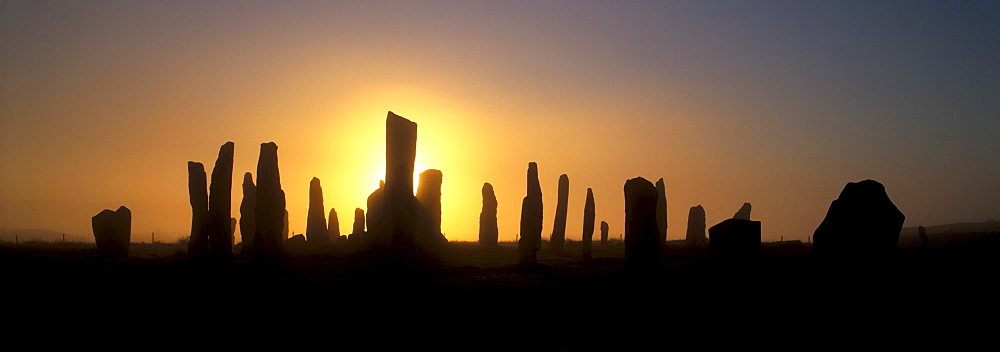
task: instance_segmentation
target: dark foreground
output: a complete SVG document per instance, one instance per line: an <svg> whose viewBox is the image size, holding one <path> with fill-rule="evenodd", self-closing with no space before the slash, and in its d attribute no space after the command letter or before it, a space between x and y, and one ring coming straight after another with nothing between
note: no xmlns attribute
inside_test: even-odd
<svg viewBox="0 0 1000 352"><path fill-rule="evenodd" d="M183 247L171 244L133 244L130 259L111 259L98 257L92 244L0 244L0 264L4 278L0 291L7 341L28 334L78 334L90 342L138 339L194 346L311 346L322 342L323 349L378 350L605 350L666 350L681 346L764 348L879 347L890 348L944 342L947 348L969 347L997 337L1000 290L1000 235L972 234L956 236L931 248L900 248L894 256L880 260L826 260L813 256L811 245L795 242L765 243L759 260L735 263L715 263L705 251L670 242L661 265L644 269L626 267L622 245L595 246L594 261L579 261L579 243L570 243L564 256L553 256L543 247L539 267L517 267L517 249L510 244L485 249L474 243L452 243L438 259L417 263L395 263L340 247L294 248L283 268L258 267L239 257L231 264L219 265L193 262L182 253ZM45 339L46 344L83 343L72 339Z"/></svg>

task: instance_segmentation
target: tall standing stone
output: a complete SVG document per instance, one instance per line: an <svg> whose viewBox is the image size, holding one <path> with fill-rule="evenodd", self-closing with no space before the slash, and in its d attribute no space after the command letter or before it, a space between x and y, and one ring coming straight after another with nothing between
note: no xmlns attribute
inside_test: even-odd
<svg viewBox="0 0 1000 352"><path fill-rule="evenodd" d="M605 221L601 221L600 232L601 230L601 244L603 245L608 245L609 226L607 222Z"/></svg>
<svg viewBox="0 0 1000 352"><path fill-rule="evenodd" d="M209 200L207 190L207 177L202 163L192 161L188 161L189 189L189 197L192 210L192 219L191 232L188 241L188 253L191 258L203 258L208 255L210 247L207 232Z"/></svg>
<svg viewBox="0 0 1000 352"><path fill-rule="evenodd" d="M687 231L685 240L688 245L693 246L701 246L705 245L706 239L706 213L704 209L701 205L699 205L690 208L689 214Z"/></svg>
<svg viewBox="0 0 1000 352"><path fill-rule="evenodd" d="M584 210L583 230L582 237L583 259L587 260L592 258L592 240L595 224L596 211L593 193L591 188L587 188L587 193Z"/></svg>
<svg viewBox="0 0 1000 352"><path fill-rule="evenodd" d="M442 211L441 210L441 188L443 176L441 170L429 169L419 174L419 182L416 197L424 211L426 224L420 232L425 237L421 241L437 242L446 241L442 233L441 228Z"/></svg>
<svg viewBox="0 0 1000 352"><path fill-rule="evenodd" d="M252 254L253 242L256 233L255 220L256 187L254 183L251 172L245 172L244 179L242 186L243 190L243 198L240 207L240 218L239 222L242 241L241 255L247 256Z"/></svg>
<svg viewBox="0 0 1000 352"><path fill-rule="evenodd" d="M520 238L518 243L519 257L519 263L523 265L531 265L537 263L537 253L541 244L541 234L543 223L543 211L542 194L538 178L537 164L533 162L528 163L527 180L527 194L522 201L522 208L520 222Z"/></svg>
<svg viewBox="0 0 1000 352"><path fill-rule="evenodd" d="M653 184L640 176L629 180L624 184L625 206L625 232L624 236L627 264L634 266L646 266L658 263L660 255L660 249L662 244L659 240L658 228L656 218L657 191Z"/></svg>
<svg viewBox="0 0 1000 352"><path fill-rule="evenodd" d="M490 183L484 183L482 190L482 210L480 216L479 239L480 244L486 246L494 246L498 244L498 229L497 214L498 202L493 187Z"/></svg>
<svg viewBox="0 0 1000 352"><path fill-rule="evenodd" d="M131 211L124 206L120 206L117 210L113 212L107 209L92 217L92 227L99 254L108 257L127 257L128 255L130 240L131 218Z"/></svg>
<svg viewBox="0 0 1000 352"><path fill-rule="evenodd" d="M565 244L565 237L567 217L568 208L569 186L569 182L568 175L564 174L559 176L558 187L558 195L556 211L550 243L551 249L554 254L562 254Z"/></svg>
<svg viewBox="0 0 1000 352"><path fill-rule="evenodd" d="M745 202L742 206L735 214L733 218L734 219L750 220L751 212L751 207L752 209L751 203L747 202Z"/></svg>
<svg viewBox="0 0 1000 352"><path fill-rule="evenodd" d="M319 179L315 177L310 181L309 206L307 213L307 217L306 238L309 243L320 244L326 244L330 242L329 231L327 227L325 215L325 208L323 200L323 194L321 184Z"/></svg>
<svg viewBox="0 0 1000 352"><path fill-rule="evenodd" d="M280 263L283 259L284 253L282 233L284 219L287 214L285 207L285 194L281 188L277 154L278 147L274 142L261 144L260 153L257 166L257 172L258 182L256 191L255 212L255 220L256 228L253 247L254 262L261 263Z"/></svg>
<svg viewBox="0 0 1000 352"><path fill-rule="evenodd" d="M328 235L330 240L334 242L338 241L340 237L339 221L337 213L335 209L332 207L329 213Z"/></svg>
<svg viewBox="0 0 1000 352"><path fill-rule="evenodd" d="M667 217L667 201L665 191L665 184L663 178L660 178L655 184L657 192L657 200L656 217L660 242L665 244L667 237L667 230L668 226Z"/></svg>
<svg viewBox="0 0 1000 352"><path fill-rule="evenodd" d="M360 244L364 242L365 228L366 223L365 220L365 214L364 210L360 208L356 208L355 213L352 232L349 236L348 240L353 243Z"/></svg>
<svg viewBox="0 0 1000 352"><path fill-rule="evenodd" d="M234 150L234 142L227 142L220 147L219 154L211 178L208 214L208 237L211 257L216 260L227 261L231 259L232 253L231 215L232 201L232 181Z"/></svg>
<svg viewBox="0 0 1000 352"><path fill-rule="evenodd" d="M905 217L889 198L882 183L872 180L866 180L847 184L837 199L833 201L826 216L813 235L814 247L817 254L843 256L871 256L876 257L888 255L895 251L900 233Z"/></svg>

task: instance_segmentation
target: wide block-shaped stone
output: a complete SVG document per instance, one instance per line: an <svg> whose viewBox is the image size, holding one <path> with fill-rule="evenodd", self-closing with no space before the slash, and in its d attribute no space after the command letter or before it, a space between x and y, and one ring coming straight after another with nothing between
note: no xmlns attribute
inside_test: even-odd
<svg viewBox="0 0 1000 352"><path fill-rule="evenodd" d="M709 239L712 257L718 259L751 259L759 256L761 247L761 222L742 219L727 219L713 226L709 230Z"/></svg>

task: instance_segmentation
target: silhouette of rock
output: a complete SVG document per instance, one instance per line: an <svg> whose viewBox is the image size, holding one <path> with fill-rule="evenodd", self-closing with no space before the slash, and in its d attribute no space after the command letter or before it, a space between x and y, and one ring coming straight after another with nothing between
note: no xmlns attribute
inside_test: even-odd
<svg viewBox="0 0 1000 352"><path fill-rule="evenodd" d="M355 212L355 216L353 226L353 230L348 239L351 243L360 244L364 242L363 238L365 233L365 214L364 210L360 208L356 208Z"/></svg>
<svg viewBox="0 0 1000 352"><path fill-rule="evenodd" d="M98 214L92 217L92 227L98 251L101 256L114 257L127 257L129 249L131 224L131 213L129 209L124 206L120 206L116 211L105 209Z"/></svg>
<svg viewBox="0 0 1000 352"><path fill-rule="evenodd" d="M918 226L918 235L921 243L921 247L924 248L930 248L930 243L929 238L926 232L926 229L922 226Z"/></svg>
<svg viewBox="0 0 1000 352"><path fill-rule="evenodd" d="M306 237L302 234L298 234L293 236L286 240L285 241L285 245L303 245L307 243Z"/></svg>
<svg viewBox="0 0 1000 352"><path fill-rule="evenodd" d="M285 210L283 218L282 235L283 239L286 240L289 238L289 215L287 211L288 210ZM283 190L281 194L284 194Z"/></svg>
<svg viewBox="0 0 1000 352"><path fill-rule="evenodd" d="M699 205L690 208L688 222L688 226L685 240L688 245L695 246L703 246L706 241L706 213L704 209L701 205Z"/></svg>
<svg viewBox="0 0 1000 352"><path fill-rule="evenodd" d="M188 242L188 255L193 258L204 258L208 255L210 246L207 232L209 200L207 190L207 177L202 163L192 161L188 161L189 189L189 196L192 209L192 218L191 233Z"/></svg>
<svg viewBox="0 0 1000 352"><path fill-rule="evenodd" d="M582 237L583 259L587 260L592 258L592 240L594 229L596 213L593 193L591 188L587 188L587 193L584 210L583 231Z"/></svg>
<svg viewBox="0 0 1000 352"><path fill-rule="evenodd" d="M551 249L554 254L561 254L564 249L565 243L566 221L568 209L569 181L567 174L563 174L559 176L558 189L558 195L556 211L550 242Z"/></svg>
<svg viewBox="0 0 1000 352"><path fill-rule="evenodd" d="M441 188L443 175L440 170L432 169L427 169L419 175L419 182L416 197L424 213L424 217L426 225L422 226L420 232L424 238L419 241L428 241L428 243L423 243L422 246L432 245L447 242L441 231Z"/></svg>
<svg viewBox="0 0 1000 352"><path fill-rule="evenodd" d="M255 207L255 218L256 230L253 245L253 261L259 263L282 263L284 255L284 236L282 232L284 221L287 217L287 213L285 209L285 194L281 188L277 154L277 145L272 142L261 144L260 153L257 166L257 183Z"/></svg>
<svg viewBox="0 0 1000 352"><path fill-rule="evenodd" d="M244 176L243 187L243 197L240 208L240 227L242 243L241 255L251 255L253 246L253 241L256 233L255 220L256 187L253 181L252 173L246 172Z"/></svg>
<svg viewBox="0 0 1000 352"><path fill-rule="evenodd" d="M537 164L533 162L528 163L527 180L527 194L522 201L522 208L520 222L520 238L518 242L519 259L519 263L523 265L530 265L537 264L537 253L541 244L541 234L543 223L543 211L542 194L538 178Z"/></svg>
<svg viewBox="0 0 1000 352"><path fill-rule="evenodd" d="M747 202L743 204L743 205L735 214L733 218L734 219L750 220L751 208L751 203Z"/></svg>
<svg viewBox="0 0 1000 352"><path fill-rule="evenodd" d="M833 201L826 216L813 235L814 249L818 255L851 256L857 255L866 256L883 256L894 253L905 217L890 200L882 184L872 179L847 184L837 199Z"/></svg>
<svg viewBox="0 0 1000 352"><path fill-rule="evenodd" d="M727 219L713 226L709 230L709 238L712 257L717 259L730 260L751 259L759 256L761 247L761 222L734 218L732 219Z"/></svg>
<svg viewBox="0 0 1000 352"><path fill-rule="evenodd" d="M337 213L335 209L331 208L329 214L328 237L331 241L335 243L339 243L341 235L340 234L339 221Z"/></svg>
<svg viewBox="0 0 1000 352"><path fill-rule="evenodd" d="M327 225L324 211L325 207L323 203L323 194L321 184L319 179L315 177L310 181L309 206L307 216L306 238L308 242L316 244L328 244L331 239Z"/></svg>
<svg viewBox="0 0 1000 352"><path fill-rule="evenodd" d="M230 225L232 202L232 182L234 147L234 142L226 142L221 148L211 177L207 229L210 256L215 260L226 261L230 260L232 255L232 237Z"/></svg>
<svg viewBox="0 0 1000 352"><path fill-rule="evenodd" d="M642 177L638 177L629 180L624 184L625 206L625 232L624 237L627 263L632 266L644 266L658 263L662 243L659 241L658 226L656 221L657 193L655 185Z"/></svg>
<svg viewBox="0 0 1000 352"><path fill-rule="evenodd" d="M601 221L600 232L601 230L601 244L603 245L607 245L608 243L609 226L607 222L603 221Z"/></svg>
<svg viewBox="0 0 1000 352"><path fill-rule="evenodd" d="M482 190L482 210L480 216L479 239L480 244L486 246L494 246L498 244L498 231L497 212L498 204L493 187L490 183L484 183Z"/></svg>
<svg viewBox="0 0 1000 352"><path fill-rule="evenodd" d="M237 226L237 219L235 218L230 218L230 239L231 243L234 243L235 239L235 233Z"/></svg>
<svg viewBox="0 0 1000 352"><path fill-rule="evenodd" d="M660 178L655 184L657 192L657 201L656 216L658 229L658 233L660 238L660 242L665 244L667 237L667 202L665 192L665 186L663 178Z"/></svg>

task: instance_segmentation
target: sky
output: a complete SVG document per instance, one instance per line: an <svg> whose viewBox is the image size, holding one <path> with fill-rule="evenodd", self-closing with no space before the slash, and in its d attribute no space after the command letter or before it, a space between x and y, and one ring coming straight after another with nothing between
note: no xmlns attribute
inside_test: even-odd
<svg viewBox="0 0 1000 352"><path fill-rule="evenodd" d="M613 238L624 232L624 182L631 178L664 179L668 203L668 239L683 239L690 206L704 205L709 226L731 217L745 201L753 204L752 219L762 221L763 240L808 239L846 183L872 178L884 184L890 198L906 216L905 226L985 221L1000 216L1000 3L994 1L738 1L209 1L2 1L0 13L0 229L34 228L90 235L90 216L123 205L132 209L134 243L155 232L159 241L188 236L191 221L186 161L202 161L210 174L221 144L235 142L233 216L239 218L243 172L255 172L260 143L276 142L292 232L304 233L310 180L319 177L326 207L338 210L341 234L350 233L354 212L385 176L385 118L389 110L418 123L416 173L432 168L442 170L442 230L450 240L476 241L483 183L490 182L497 193L500 241L516 238L528 162L537 162L544 201L543 238L552 231L558 176L566 173L570 180L567 239L580 240L586 189L594 189L598 221L608 221Z"/></svg>

